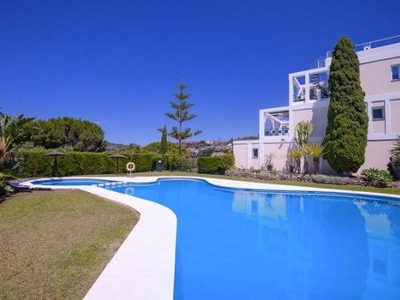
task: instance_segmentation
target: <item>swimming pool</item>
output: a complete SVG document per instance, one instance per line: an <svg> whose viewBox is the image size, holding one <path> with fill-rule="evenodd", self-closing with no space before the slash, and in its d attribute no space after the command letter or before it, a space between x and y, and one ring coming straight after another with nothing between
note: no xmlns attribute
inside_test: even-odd
<svg viewBox="0 0 400 300"><path fill-rule="evenodd" d="M97 185L117 183L118 181L104 179L86 178L54 178L50 179L40 179L31 181L31 184L35 185L56 186L80 186Z"/></svg>
<svg viewBox="0 0 400 300"><path fill-rule="evenodd" d="M181 180L162 179L153 183L137 184L107 188L115 191L154 201L172 209L178 217L178 226L175 289L174 299L373 299L377 298L400 299L400 271L397 267L400 263L400 203L396 198L361 195L346 193L269 191L221 188L200 180Z"/></svg>

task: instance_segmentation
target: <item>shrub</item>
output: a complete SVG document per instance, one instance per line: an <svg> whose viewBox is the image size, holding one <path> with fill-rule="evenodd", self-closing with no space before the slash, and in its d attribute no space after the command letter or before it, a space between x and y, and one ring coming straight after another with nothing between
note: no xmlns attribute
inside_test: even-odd
<svg viewBox="0 0 400 300"><path fill-rule="evenodd" d="M400 135L397 135L396 139L393 144L394 148L391 151L392 154L395 158L395 162L396 160L396 156L399 163L397 166L398 167L400 167L400 139Z"/></svg>
<svg viewBox="0 0 400 300"><path fill-rule="evenodd" d="M400 180L400 154L398 154L393 157L392 158L388 165L389 168L387 169L389 170L391 175L392 175L394 180Z"/></svg>
<svg viewBox="0 0 400 300"><path fill-rule="evenodd" d="M9 180L13 178L12 176L1 173L0 174L0 203L2 197L7 195L8 194L13 192L13 190L11 186L7 185L7 180Z"/></svg>
<svg viewBox="0 0 400 300"><path fill-rule="evenodd" d="M331 177L332 181L331 184L342 185L346 185L350 184L351 181L349 177L332 176Z"/></svg>
<svg viewBox="0 0 400 300"><path fill-rule="evenodd" d="M310 174L304 174L300 177L302 181L312 181L312 178Z"/></svg>
<svg viewBox="0 0 400 300"><path fill-rule="evenodd" d="M280 181L281 180L285 180L289 179L289 174L285 173L280 173L279 176Z"/></svg>
<svg viewBox="0 0 400 300"><path fill-rule="evenodd" d="M64 156L57 158L57 175L62 176L84 175L103 174L110 174L116 172L116 163L115 159L109 158L110 153L78 152L69 152ZM19 177L47 177L53 175L54 158L43 156L46 152L44 151L20 151L18 154L19 161L21 162ZM123 171L126 165L129 161L133 161L136 165L135 172L146 172L152 170L153 162L156 156L155 154L141 154L131 155L126 153L122 153L128 157L119 159L119 172Z"/></svg>
<svg viewBox="0 0 400 300"><path fill-rule="evenodd" d="M135 164L136 165L135 172L147 172L152 170L153 162L155 158L158 155L152 154L137 154L132 156L132 160Z"/></svg>
<svg viewBox="0 0 400 300"><path fill-rule="evenodd" d="M190 169L190 161L188 158L174 154L165 154L167 155L163 155L164 167L164 169L171 170L169 171L176 170L186 170Z"/></svg>
<svg viewBox="0 0 400 300"><path fill-rule="evenodd" d="M393 179L392 177L387 171L383 170L379 170L375 168L370 168L362 171L361 173L364 177L365 183L368 185L382 188L386 187L391 183Z"/></svg>
<svg viewBox="0 0 400 300"><path fill-rule="evenodd" d="M225 176L232 177L243 177L245 178L250 176L250 172L248 170L242 169L230 169L225 171Z"/></svg>
<svg viewBox="0 0 400 300"><path fill-rule="evenodd" d="M346 185L350 183L350 179L347 177L332 176L320 174L315 174L311 175L311 181L317 183L331 184L338 185Z"/></svg>
<svg viewBox="0 0 400 300"><path fill-rule="evenodd" d="M231 168L234 164L234 158L233 154L226 154L226 155L214 157L199 157L197 162L198 166L198 172L200 173L211 174L225 174L225 171Z"/></svg>
<svg viewBox="0 0 400 300"><path fill-rule="evenodd" d="M199 173L212 174L218 174L219 168L219 158L217 157L201 157L199 158L198 159L198 171Z"/></svg>
<svg viewBox="0 0 400 300"><path fill-rule="evenodd" d="M395 166L395 167L400 169L400 154L399 154L395 156L393 162Z"/></svg>
<svg viewBox="0 0 400 300"><path fill-rule="evenodd" d="M275 180L278 178L277 175L271 172L267 171L263 171L258 174L256 174L256 178L262 180L266 181Z"/></svg>
<svg viewBox="0 0 400 300"><path fill-rule="evenodd" d="M375 186L377 187L384 188L390 185L393 180L393 177L387 172L383 170L381 170L381 171L377 179L376 178Z"/></svg>
<svg viewBox="0 0 400 300"><path fill-rule="evenodd" d="M311 175L311 181L317 183L333 184L340 185L346 185L350 183L350 178L347 177L333 176L318 174L315 174Z"/></svg>
<svg viewBox="0 0 400 300"><path fill-rule="evenodd" d="M254 178L265 181L278 180L287 180L296 181L311 182L328 184L341 185L347 185L351 183L351 179L349 177L331 176L330 175L314 174L313 175L307 174L300 175L294 174L290 174L283 172L275 171L271 172L264 170L259 171L252 169L233 169L225 171L225 175L231 177Z"/></svg>
<svg viewBox="0 0 400 300"><path fill-rule="evenodd" d="M326 183L326 177L327 177L326 175L318 174L313 174L315 175L311 175L312 181L316 183Z"/></svg>

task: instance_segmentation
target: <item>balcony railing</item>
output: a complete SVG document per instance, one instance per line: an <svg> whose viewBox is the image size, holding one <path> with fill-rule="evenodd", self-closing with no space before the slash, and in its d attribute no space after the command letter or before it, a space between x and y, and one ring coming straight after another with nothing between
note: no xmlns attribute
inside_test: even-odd
<svg viewBox="0 0 400 300"><path fill-rule="evenodd" d="M397 36L394 36L373 41L355 45L355 51L359 51L366 50L373 48L375 48L389 45L400 42L400 35L395 35ZM332 57L332 50L328 51L327 50L326 56L327 58Z"/></svg>
<svg viewBox="0 0 400 300"><path fill-rule="evenodd" d="M284 128L280 129L266 129L264 132L265 136L280 136L287 135L289 131L289 128Z"/></svg>

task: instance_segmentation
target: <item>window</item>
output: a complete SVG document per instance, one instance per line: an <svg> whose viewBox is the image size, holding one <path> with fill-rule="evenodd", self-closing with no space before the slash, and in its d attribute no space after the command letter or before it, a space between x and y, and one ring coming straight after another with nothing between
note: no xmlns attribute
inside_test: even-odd
<svg viewBox="0 0 400 300"><path fill-rule="evenodd" d="M392 80L398 80L400 79L399 77L400 65L393 65L395 66L391 66Z"/></svg>
<svg viewBox="0 0 400 300"><path fill-rule="evenodd" d="M372 110L372 120L375 121L379 120L383 120L385 119L384 112L384 107L373 107Z"/></svg>
<svg viewBox="0 0 400 300"><path fill-rule="evenodd" d="M258 158L258 149L257 148L253 148L252 151L252 158Z"/></svg>
<svg viewBox="0 0 400 300"><path fill-rule="evenodd" d="M387 278L387 265L386 261L382 259L374 258L373 261L373 272L374 278L384 282L386 282Z"/></svg>

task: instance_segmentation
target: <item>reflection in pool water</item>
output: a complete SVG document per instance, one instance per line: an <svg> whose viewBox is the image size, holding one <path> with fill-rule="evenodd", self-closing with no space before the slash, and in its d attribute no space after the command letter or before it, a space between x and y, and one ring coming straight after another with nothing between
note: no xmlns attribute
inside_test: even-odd
<svg viewBox="0 0 400 300"><path fill-rule="evenodd" d="M174 299L383 299L400 299L400 210L397 200L348 194L319 193L267 192L218 188L199 180L161 180L150 184L140 184L110 188L117 191L157 202L172 209L178 218L177 257Z"/></svg>

